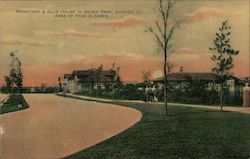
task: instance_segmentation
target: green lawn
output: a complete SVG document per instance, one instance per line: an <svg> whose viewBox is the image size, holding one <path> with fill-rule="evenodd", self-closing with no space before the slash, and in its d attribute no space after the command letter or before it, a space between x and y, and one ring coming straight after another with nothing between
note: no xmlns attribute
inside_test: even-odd
<svg viewBox="0 0 250 159"><path fill-rule="evenodd" d="M22 95L14 94L15 95L10 95L8 100L3 105L0 109L0 114L3 114L12 112L21 110L25 109L29 107L27 103ZM19 102L20 103L22 103L22 107L18 107Z"/></svg>
<svg viewBox="0 0 250 159"><path fill-rule="evenodd" d="M157 105L133 103L128 103L112 102L112 103L137 109L143 113L143 116L140 122L122 133L90 148L71 155L65 158L72 159L87 159L91 158L98 159L141 159L182 158L197 158L212 159L223 158L228 159L247 158L250 154L250 115L233 112L221 112L213 110L200 109L194 108L169 106L169 117L164 116L164 109L163 105Z"/></svg>

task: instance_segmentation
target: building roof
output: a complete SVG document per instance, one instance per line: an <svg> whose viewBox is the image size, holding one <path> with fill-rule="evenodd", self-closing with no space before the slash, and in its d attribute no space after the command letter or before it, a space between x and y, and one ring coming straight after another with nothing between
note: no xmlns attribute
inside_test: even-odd
<svg viewBox="0 0 250 159"><path fill-rule="evenodd" d="M250 83L250 77L240 77L242 78L238 78L242 81L243 84L248 83Z"/></svg>
<svg viewBox="0 0 250 159"><path fill-rule="evenodd" d="M167 77L168 81L183 81L192 80L201 81L199 80L208 81L216 81L220 80L220 76L216 74L212 73L191 73L193 72L189 73L179 72L177 73L170 73ZM162 81L165 79L162 77L154 80L152 80L156 82L158 81Z"/></svg>
<svg viewBox="0 0 250 159"><path fill-rule="evenodd" d="M86 78L79 78L81 79L77 82L82 83L98 82L112 82L112 79L109 77L102 75L99 77L93 75L89 75L91 76L87 76Z"/></svg>
<svg viewBox="0 0 250 159"><path fill-rule="evenodd" d="M74 70L72 74L75 75L80 76L84 76L95 75L98 70L93 68L94 69L84 70ZM110 76L114 75L114 72L110 70L103 70L102 73L104 76Z"/></svg>
<svg viewBox="0 0 250 159"><path fill-rule="evenodd" d="M64 79L69 79L72 75L73 74L64 74Z"/></svg>
<svg viewBox="0 0 250 159"><path fill-rule="evenodd" d="M116 72L112 70L104 70L100 73L102 74L98 74L98 70L93 68L94 69L84 70L75 70L68 76L68 74L63 77L69 77L67 78L69 79L73 79L75 75L76 75L79 80L78 82L80 83L91 82L112 82L116 75Z"/></svg>

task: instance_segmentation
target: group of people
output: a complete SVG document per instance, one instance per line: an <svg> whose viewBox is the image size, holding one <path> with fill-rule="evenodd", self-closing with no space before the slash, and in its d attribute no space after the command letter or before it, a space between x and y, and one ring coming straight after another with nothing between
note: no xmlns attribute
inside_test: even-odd
<svg viewBox="0 0 250 159"><path fill-rule="evenodd" d="M149 87L148 86L145 88L146 102L158 102L157 93L156 87L155 86Z"/></svg>

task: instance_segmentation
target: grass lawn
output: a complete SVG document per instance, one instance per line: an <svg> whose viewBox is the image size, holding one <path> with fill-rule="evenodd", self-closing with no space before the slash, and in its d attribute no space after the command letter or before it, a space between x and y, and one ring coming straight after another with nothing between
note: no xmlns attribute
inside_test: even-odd
<svg viewBox="0 0 250 159"><path fill-rule="evenodd" d="M137 109L143 113L143 116L140 122L122 133L90 148L79 152L65 158L70 159L86 159L90 158L99 159L145 159L180 158L219 159L223 158L228 159L247 158L250 154L250 115L234 112L223 112L212 110L194 108L169 106L169 116L164 116L164 105L154 105L143 103L131 103L111 102L114 104L121 105Z"/></svg>
<svg viewBox="0 0 250 159"><path fill-rule="evenodd" d="M8 99L3 105L4 106L1 106L0 110L0 114L3 114L12 112L21 110L25 109L29 107L23 96L21 95L13 94L15 95L10 95ZM22 107L18 107L18 105L21 101L22 105Z"/></svg>

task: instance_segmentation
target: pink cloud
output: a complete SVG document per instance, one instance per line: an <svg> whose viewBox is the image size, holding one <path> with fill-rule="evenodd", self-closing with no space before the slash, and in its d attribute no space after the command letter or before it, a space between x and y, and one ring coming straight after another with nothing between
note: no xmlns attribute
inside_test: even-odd
<svg viewBox="0 0 250 159"><path fill-rule="evenodd" d="M24 45L36 47L42 47L52 45L54 44L45 44L37 42L30 42L23 40L1 40L0 43L2 45Z"/></svg>
<svg viewBox="0 0 250 159"><path fill-rule="evenodd" d="M200 60L198 59L204 58L209 60L210 58L211 52L198 50L193 49L189 48L181 48L175 51L175 52L170 54L169 58L170 62L175 63L191 62L193 61Z"/></svg>
<svg viewBox="0 0 250 159"><path fill-rule="evenodd" d="M212 53L208 51L204 51L188 48L181 48L177 50L176 53L177 54L190 54L188 55L193 54L197 54L201 55L210 54Z"/></svg>
<svg viewBox="0 0 250 159"><path fill-rule="evenodd" d="M204 7L200 8L191 13L185 15L183 19L183 21L190 22L200 20L202 20L215 17L219 17L223 16L223 15L222 11L216 8L213 8Z"/></svg>
<svg viewBox="0 0 250 159"><path fill-rule="evenodd" d="M81 37L88 37L101 38L114 37L116 36L102 34L98 33L94 33L84 32L72 30L67 30L63 31L37 31L34 33L41 35L57 36L66 36L64 37L68 36Z"/></svg>
<svg viewBox="0 0 250 159"><path fill-rule="evenodd" d="M137 17L131 16L132 17L127 17L123 19L110 21L97 22L91 23L91 25L98 26L113 27L131 27L141 25L145 25L149 23L145 20L141 19Z"/></svg>

